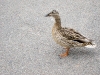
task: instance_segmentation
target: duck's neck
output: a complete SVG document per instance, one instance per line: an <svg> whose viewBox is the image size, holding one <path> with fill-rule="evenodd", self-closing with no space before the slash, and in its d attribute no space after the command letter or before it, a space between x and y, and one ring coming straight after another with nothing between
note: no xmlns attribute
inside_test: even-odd
<svg viewBox="0 0 100 75"><path fill-rule="evenodd" d="M55 25L57 29L61 29L61 21L59 16L58 16L56 17L55 18Z"/></svg>

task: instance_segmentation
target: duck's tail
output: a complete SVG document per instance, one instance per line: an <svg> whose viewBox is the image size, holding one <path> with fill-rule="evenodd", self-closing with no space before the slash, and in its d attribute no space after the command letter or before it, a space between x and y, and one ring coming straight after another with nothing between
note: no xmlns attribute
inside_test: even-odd
<svg viewBox="0 0 100 75"><path fill-rule="evenodd" d="M95 48L96 46L95 42L91 41L90 44L89 44L84 47L89 48Z"/></svg>

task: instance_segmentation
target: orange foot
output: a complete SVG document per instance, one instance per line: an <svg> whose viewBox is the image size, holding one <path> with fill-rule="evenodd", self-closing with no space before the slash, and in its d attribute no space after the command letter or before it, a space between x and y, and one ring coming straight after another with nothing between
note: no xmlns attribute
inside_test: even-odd
<svg viewBox="0 0 100 75"><path fill-rule="evenodd" d="M60 57L64 57L68 56L68 53L64 52L66 53L60 54Z"/></svg>
<svg viewBox="0 0 100 75"><path fill-rule="evenodd" d="M60 55L61 58L68 56L68 53L70 48L66 48L66 52Z"/></svg>

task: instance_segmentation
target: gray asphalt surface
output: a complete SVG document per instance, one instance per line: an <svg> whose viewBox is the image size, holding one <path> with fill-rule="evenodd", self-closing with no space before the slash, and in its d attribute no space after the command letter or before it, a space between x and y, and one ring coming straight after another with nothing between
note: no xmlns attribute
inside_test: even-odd
<svg viewBox="0 0 100 75"><path fill-rule="evenodd" d="M100 75L100 0L50 0L0 0L0 75ZM61 18L63 28L64 27L68 27L73 28L85 36L95 41L97 45L97 47L93 49L85 48L74 48L70 50L69 55L68 57L61 59L60 59L58 55L64 52L64 49L53 41L51 34L52 27L54 23L54 19L53 21L52 18L43 17L54 9L58 11L59 11Z"/></svg>

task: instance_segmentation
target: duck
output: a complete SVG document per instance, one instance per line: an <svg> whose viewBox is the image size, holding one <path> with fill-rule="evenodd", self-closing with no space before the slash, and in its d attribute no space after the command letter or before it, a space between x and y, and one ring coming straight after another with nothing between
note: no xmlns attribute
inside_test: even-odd
<svg viewBox="0 0 100 75"><path fill-rule="evenodd" d="M58 11L54 10L52 11L45 16L46 17L53 17L55 20L55 22L52 29L52 36L55 42L61 46L66 50L64 53L60 54L61 59L63 57L64 57L68 56L70 48L77 47L82 47L95 48L96 46L96 44L92 42L94 41L92 40L91 40L83 36L83 35L71 28L63 27L61 25L61 21Z"/></svg>

